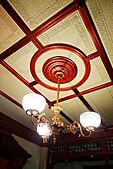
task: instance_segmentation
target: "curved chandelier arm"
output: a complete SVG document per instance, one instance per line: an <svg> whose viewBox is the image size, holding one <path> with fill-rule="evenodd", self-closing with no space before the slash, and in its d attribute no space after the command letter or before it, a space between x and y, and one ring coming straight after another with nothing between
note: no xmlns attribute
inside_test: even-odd
<svg viewBox="0 0 113 169"><path fill-rule="evenodd" d="M84 133L82 128L80 124L78 122L78 127L80 131L80 133L79 138L82 134L83 137L90 137L93 131L94 130L89 129L87 130L88 134L86 134Z"/></svg>
<svg viewBox="0 0 113 169"><path fill-rule="evenodd" d="M31 117L31 121L33 124L33 125L37 126L39 122L38 117L34 116L33 114Z"/></svg>
<svg viewBox="0 0 113 169"><path fill-rule="evenodd" d="M94 129L90 128L87 130L87 134L84 133L82 128L79 122L75 121L69 125L67 125L67 130L68 130L74 134L77 134L75 133L80 132L79 135L79 137L83 136L84 137L88 137L92 134L93 130Z"/></svg>
<svg viewBox="0 0 113 169"><path fill-rule="evenodd" d="M68 125L67 126L67 130L74 134L76 134L77 130L78 132L78 127L79 123L76 121L74 121L74 122Z"/></svg>

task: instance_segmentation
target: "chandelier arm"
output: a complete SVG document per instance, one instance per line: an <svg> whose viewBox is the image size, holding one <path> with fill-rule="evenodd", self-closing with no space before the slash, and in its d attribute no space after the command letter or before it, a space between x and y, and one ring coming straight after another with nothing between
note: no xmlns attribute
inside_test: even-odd
<svg viewBox="0 0 113 169"><path fill-rule="evenodd" d="M94 130L88 130L88 134L86 134L84 133L82 128L80 124L78 122L78 127L80 131L80 134L84 137L90 137L93 131Z"/></svg>
<svg viewBox="0 0 113 169"><path fill-rule="evenodd" d="M34 118L33 114L31 117L31 121L33 124L33 125L37 126L39 122L37 117L37 120L35 116ZM34 119L35 117L35 121Z"/></svg>

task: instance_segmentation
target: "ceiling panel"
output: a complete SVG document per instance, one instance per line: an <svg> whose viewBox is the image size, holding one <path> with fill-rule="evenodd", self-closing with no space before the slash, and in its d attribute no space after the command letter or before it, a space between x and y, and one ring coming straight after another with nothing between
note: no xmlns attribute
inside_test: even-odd
<svg viewBox="0 0 113 169"><path fill-rule="evenodd" d="M31 90L27 87L18 79L9 72L4 68L1 66L0 67L0 75L1 73L0 80L0 89L15 100L19 102L21 104L23 96L28 93L32 92L32 90Z"/></svg>
<svg viewBox="0 0 113 169"><path fill-rule="evenodd" d="M105 123L110 125L111 124L112 126L113 122L113 87L109 87L109 88L102 89L98 91L96 91L86 95L84 95L85 98L88 102L94 109L96 111L101 114L104 122L105 120Z"/></svg>
<svg viewBox="0 0 113 169"><path fill-rule="evenodd" d="M99 56L98 58L96 58L90 61L91 69L90 75L89 76L85 83L79 87L77 88L81 91L97 86L105 83L106 83L110 81L110 79L104 66Z"/></svg>
<svg viewBox="0 0 113 169"><path fill-rule="evenodd" d="M23 32L13 20L4 9L0 4L0 32L2 32L2 35L0 39L0 53L1 53L11 46L25 36L25 34Z"/></svg>
<svg viewBox="0 0 113 169"><path fill-rule="evenodd" d="M37 0L31 0L33 1L25 0L18 0L18 4L16 0L8 0L10 3L14 8L20 16L25 22L29 27L32 30L36 28L36 27L40 25L51 17L56 13L61 10L61 9L65 7L70 3L73 1L71 0L56 0L58 1L54 0L38 0L38 3Z"/></svg>
<svg viewBox="0 0 113 169"><path fill-rule="evenodd" d="M96 49L90 37L88 32L85 27L85 26L78 12L75 12L69 16L62 21L57 24L45 32L41 34L38 38L44 45L55 43L63 43L72 45L80 49L86 54L88 55L89 54L96 51Z"/></svg>
<svg viewBox="0 0 113 169"><path fill-rule="evenodd" d="M43 92L43 95L51 101L52 101L56 100L57 94L57 92L46 88L42 86L39 84L34 86L38 91L40 91L42 94ZM62 98L66 96L69 96L75 93L71 90L68 91L60 91L60 95L59 98Z"/></svg>
<svg viewBox="0 0 113 169"><path fill-rule="evenodd" d="M14 69L22 76L28 81L30 82L34 80L31 74L30 69L30 62L32 57L36 51L38 51L37 49L31 41L30 43L29 43L23 47L6 59L4 60Z"/></svg>
<svg viewBox="0 0 113 169"><path fill-rule="evenodd" d="M75 120L79 121L80 115L82 113L88 111L88 110L81 101L77 98L73 98L73 99L68 100L60 103L60 104L62 107L62 111L74 121Z"/></svg>
<svg viewBox="0 0 113 169"><path fill-rule="evenodd" d="M98 32L105 48L112 65L113 67L113 46L112 48L113 44L113 1L111 0L102 0L104 1L99 0L93 1L87 0L86 2L90 12L95 25Z"/></svg>

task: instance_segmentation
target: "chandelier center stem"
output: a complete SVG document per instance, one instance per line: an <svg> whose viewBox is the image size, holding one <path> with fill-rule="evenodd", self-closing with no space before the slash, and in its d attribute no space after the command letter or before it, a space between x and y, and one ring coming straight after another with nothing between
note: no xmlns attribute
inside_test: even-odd
<svg viewBox="0 0 113 169"><path fill-rule="evenodd" d="M57 96L56 104L58 107L59 102L59 98L60 86L60 81L64 76L64 74L61 70L60 72L56 72L55 76L58 81L58 83Z"/></svg>

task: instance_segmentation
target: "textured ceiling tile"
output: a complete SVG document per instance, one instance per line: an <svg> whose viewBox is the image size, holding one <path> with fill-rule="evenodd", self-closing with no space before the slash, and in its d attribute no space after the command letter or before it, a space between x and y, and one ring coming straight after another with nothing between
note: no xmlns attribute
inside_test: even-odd
<svg viewBox="0 0 113 169"><path fill-rule="evenodd" d="M60 10L66 6L70 3L73 1L71 0L56 0L58 1L54 0L42 0L44 1L40 0L31 0L33 1L27 0L18 0L18 2L17 4L17 0L9 0L9 1L14 8L18 13L23 20L24 20L31 30L35 29L38 26L51 17Z"/></svg>
<svg viewBox="0 0 113 169"><path fill-rule="evenodd" d="M0 8L0 32L2 32L2 36L0 38L0 53L1 53L12 45L18 41L23 37L26 35L21 31L21 30L11 18L7 13L2 7L1 5Z"/></svg>
<svg viewBox="0 0 113 169"><path fill-rule="evenodd" d="M105 48L112 65L113 65L113 1L111 0L101 0L103 1L99 0L93 1L87 0L86 2L93 19L95 25L97 29L101 39Z"/></svg>
<svg viewBox="0 0 113 169"><path fill-rule="evenodd" d="M85 54L89 54L96 51L96 50L92 41L88 33L88 32L85 27L84 23L82 21L80 16L78 12L75 12L68 17L51 28L44 33L39 36L38 39L45 45L51 44L54 43L63 43L70 44L82 50Z"/></svg>
<svg viewBox="0 0 113 169"><path fill-rule="evenodd" d="M90 61L91 67L91 71L89 77L85 83L78 88L81 92L82 91L96 86L106 83L110 81L110 79L103 64L102 63L101 59L99 57Z"/></svg>
<svg viewBox="0 0 113 169"><path fill-rule="evenodd" d="M17 72L18 73L23 76L26 80L30 82L34 80L31 74L30 69L30 63L31 59L36 51L37 51L37 49L31 42L29 43L22 48L20 49L16 52L6 59L5 60L10 66L14 68Z"/></svg>

